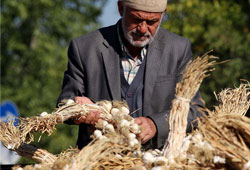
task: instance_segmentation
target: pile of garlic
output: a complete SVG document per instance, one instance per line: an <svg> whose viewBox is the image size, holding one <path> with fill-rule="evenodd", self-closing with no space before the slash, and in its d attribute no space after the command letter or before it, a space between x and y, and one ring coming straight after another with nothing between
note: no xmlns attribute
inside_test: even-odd
<svg viewBox="0 0 250 170"><path fill-rule="evenodd" d="M168 160L163 156L162 157L163 152L157 149L155 150L150 150L146 152L145 151L142 155L142 158L144 165L143 165L145 169L159 170L164 169L166 168L168 164Z"/></svg>
<svg viewBox="0 0 250 170"><path fill-rule="evenodd" d="M129 115L129 110L127 106L126 108L126 105L119 102L102 101L97 103L98 107L102 107L101 110L104 110L101 115L102 120L100 121L95 125L96 129L93 134L92 137L96 139L101 139L106 136L105 135L105 134L112 133L118 133L124 136L125 140L120 142L133 148L139 146L140 144L138 140L136 139L136 135L140 133L141 131L139 126L134 122L134 118Z"/></svg>
<svg viewBox="0 0 250 170"><path fill-rule="evenodd" d="M181 154L179 158L182 160L187 159L202 162L200 155L205 155L206 159L209 160L209 159L215 164L225 164L226 162L225 158L223 158L219 152L215 150L213 146L205 140L204 141L203 135L199 132L198 131L188 135L185 139L184 137L183 144L181 150ZM193 151L196 150L196 152Z"/></svg>

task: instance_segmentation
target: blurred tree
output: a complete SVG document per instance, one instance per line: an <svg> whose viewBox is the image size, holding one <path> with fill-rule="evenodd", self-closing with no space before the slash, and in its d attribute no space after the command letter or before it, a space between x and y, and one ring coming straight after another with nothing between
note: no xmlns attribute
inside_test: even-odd
<svg viewBox="0 0 250 170"><path fill-rule="evenodd" d="M178 0L176 1L170 1L167 8L168 18L167 22L163 23L163 27L171 31L188 38L191 40L194 56L200 55L212 49L214 50L213 54L219 57L219 61L227 60L231 60L230 62L216 66L216 69L209 78L205 79L201 87L202 94L209 108L210 107L215 104L215 98L213 94L214 90L217 93L224 89L229 87L231 88L240 84L240 79L245 79L250 81L250 24L250 0L213 0L209 1L203 0Z"/></svg>
<svg viewBox="0 0 250 170"><path fill-rule="evenodd" d="M67 49L70 39L79 36L99 27L99 22L97 18L102 12L102 8L105 4L107 0L38 0L34 1L26 0L2 0L1 3L1 94L2 100L11 100L18 106L21 116L24 117L36 115L44 111L52 112L61 89L63 73L67 65ZM75 145L77 133L76 127L69 128L68 125L62 125L57 127L57 132L50 137L46 137L42 138L41 142L37 145L48 150L53 153L58 153L71 145Z"/></svg>

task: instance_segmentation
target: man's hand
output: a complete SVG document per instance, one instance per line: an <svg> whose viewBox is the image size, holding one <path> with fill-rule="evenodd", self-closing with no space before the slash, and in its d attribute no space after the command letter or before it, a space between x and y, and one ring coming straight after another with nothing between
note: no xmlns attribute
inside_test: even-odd
<svg viewBox="0 0 250 170"><path fill-rule="evenodd" d="M138 133L137 137L140 141L141 139L142 144L146 143L149 140L155 136L156 132L156 127L154 123L150 118L142 117L137 117L139 118L135 118L135 123L137 123L140 127L141 125L142 131L139 135Z"/></svg>
<svg viewBox="0 0 250 170"><path fill-rule="evenodd" d="M74 119L74 123L79 125L81 123L89 124L94 125L97 123L100 118L100 112L98 111L92 111L86 116L82 116L79 118L75 120ZM85 97L82 97L78 96L76 97L75 98L75 102L81 104L93 104L93 103L89 98Z"/></svg>
<svg viewBox="0 0 250 170"><path fill-rule="evenodd" d="M93 103L89 98L85 97L76 96L78 97L74 97L76 98L74 99L76 103L83 104L93 104Z"/></svg>

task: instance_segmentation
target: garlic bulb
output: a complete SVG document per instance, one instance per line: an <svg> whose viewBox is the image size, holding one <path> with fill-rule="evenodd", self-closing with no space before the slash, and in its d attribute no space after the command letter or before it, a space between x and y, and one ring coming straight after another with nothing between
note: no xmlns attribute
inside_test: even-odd
<svg viewBox="0 0 250 170"><path fill-rule="evenodd" d="M137 144L139 143L137 139L133 139L129 141L129 143L130 147L134 147L135 145L139 145Z"/></svg>
<svg viewBox="0 0 250 170"><path fill-rule="evenodd" d="M111 114L114 115L118 114L119 113L119 109L117 108L112 108L111 110Z"/></svg>
<svg viewBox="0 0 250 170"><path fill-rule="evenodd" d="M107 139L107 137L105 136L99 136L98 139L104 140L102 139Z"/></svg>
<svg viewBox="0 0 250 170"><path fill-rule="evenodd" d="M48 113L47 112L43 112L39 115L42 117L44 117L48 115Z"/></svg>
<svg viewBox="0 0 250 170"><path fill-rule="evenodd" d="M249 170L250 168L250 161L249 161L244 165L243 170Z"/></svg>
<svg viewBox="0 0 250 170"><path fill-rule="evenodd" d="M102 124L104 128L108 125L108 122L104 120L102 120Z"/></svg>
<svg viewBox="0 0 250 170"><path fill-rule="evenodd" d="M162 167L160 166L156 166L151 169L152 170L162 170Z"/></svg>
<svg viewBox="0 0 250 170"><path fill-rule="evenodd" d="M134 123L134 125L133 123L131 127L130 125L130 129L133 133L138 134L140 133L139 126L138 125Z"/></svg>
<svg viewBox="0 0 250 170"><path fill-rule="evenodd" d="M69 98L66 102L66 105L69 105L75 103L74 100L70 99Z"/></svg>
<svg viewBox="0 0 250 170"><path fill-rule="evenodd" d="M132 140L136 138L136 135L133 133L129 133L128 137L131 141Z"/></svg>
<svg viewBox="0 0 250 170"><path fill-rule="evenodd" d="M120 159L124 158L119 154L116 154L115 157L119 159Z"/></svg>
<svg viewBox="0 0 250 170"><path fill-rule="evenodd" d="M96 138L100 138L102 136L102 132L100 130L96 130L94 131L94 135Z"/></svg>
<svg viewBox="0 0 250 170"><path fill-rule="evenodd" d="M162 166L166 164L167 163L167 159L165 157L159 156L160 157L156 157L154 162L154 166Z"/></svg>
<svg viewBox="0 0 250 170"><path fill-rule="evenodd" d="M8 144L7 148L9 149L13 149L15 147L11 144Z"/></svg>
<svg viewBox="0 0 250 170"><path fill-rule="evenodd" d="M153 163L155 160L155 158L151 153L147 152L143 155L143 159L142 157L144 163L149 164Z"/></svg>
<svg viewBox="0 0 250 170"><path fill-rule="evenodd" d="M139 143L137 139L133 139L132 141L133 141L135 145L138 145Z"/></svg>
<svg viewBox="0 0 250 170"><path fill-rule="evenodd" d="M213 161L214 163L218 163L225 164L226 162L225 158L221 158L220 156L214 156Z"/></svg>
<svg viewBox="0 0 250 170"><path fill-rule="evenodd" d="M128 108L123 106L120 108L120 109L122 113L127 114L129 114L130 113Z"/></svg>
<svg viewBox="0 0 250 170"><path fill-rule="evenodd" d="M120 124L121 127L128 127L130 125L129 121L125 120L122 120Z"/></svg>
<svg viewBox="0 0 250 170"><path fill-rule="evenodd" d="M114 132L115 130L112 124L107 124L105 128L108 132Z"/></svg>
<svg viewBox="0 0 250 170"><path fill-rule="evenodd" d="M134 147L135 145L134 141L132 140L133 141L129 141L129 145L130 147Z"/></svg>
<svg viewBox="0 0 250 170"><path fill-rule="evenodd" d="M34 167L35 169L39 169L37 168L41 169L43 167L39 164L35 164Z"/></svg>

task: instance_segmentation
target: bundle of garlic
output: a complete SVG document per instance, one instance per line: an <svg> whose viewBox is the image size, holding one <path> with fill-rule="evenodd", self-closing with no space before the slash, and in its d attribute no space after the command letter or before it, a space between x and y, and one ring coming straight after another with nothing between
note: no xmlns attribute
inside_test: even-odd
<svg viewBox="0 0 250 170"><path fill-rule="evenodd" d="M230 114L220 113L215 116L211 116L203 119L199 126L199 130L203 135L204 140L208 142L219 154L223 158L225 158L226 164L237 169L242 169L250 160L250 119L244 116L236 114ZM213 155L216 156L218 155Z"/></svg>
<svg viewBox="0 0 250 170"><path fill-rule="evenodd" d="M197 167L207 167L215 169L217 168L229 166L233 167L237 169L242 168L249 162L250 156L250 119L244 116L249 108L250 102L250 84L246 80L246 83L242 83L238 88L232 89L226 89L222 91L216 96L218 101L220 105L216 106L214 111L205 110L209 115L202 118L198 121L198 130L189 135L186 139L189 139L182 145L186 147L182 153L187 153L186 157L189 165L193 165Z"/></svg>
<svg viewBox="0 0 250 170"><path fill-rule="evenodd" d="M142 154L142 160L144 164L143 164L143 168L148 169L159 169L168 168L168 164L169 164L167 159L163 156L162 157L162 152L160 150L156 149L154 150L149 150L143 153ZM142 168L142 165L141 167L136 168L134 169L138 169Z"/></svg>
<svg viewBox="0 0 250 170"><path fill-rule="evenodd" d="M176 98L172 102L172 107L170 112L170 116L168 121L169 127L169 134L164 147L164 155L169 161L173 163L175 162L174 158L179 157L181 148L182 142L186 135L187 121L190 105L191 100L199 89L200 85L204 78L208 76L208 72L215 70L210 68L217 63L214 60L210 61L211 59L215 59L216 57L206 54L201 57L198 57L193 61L187 65L185 70L183 74L182 80L176 85Z"/></svg>
<svg viewBox="0 0 250 170"><path fill-rule="evenodd" d="M102 121L99 122L96 126L100 131L96 131L93 136L101 139L102 134L111 133L116 133L121 134L126 137L122 140L124 144L128 144L128 145L136 150L140 150L140 142L136 139L136 135L140 132L139 126L133 122L133 118L129 115L129 111L127 105L123 102L116 102L102 101L95 104L83 104L83 105L76 103L72 100L67 100L64 104L59 107L56 111L51 114L44 112L39 115L41 116L36 116L25 118L19 118L19 124L16 128L12 122L5 123L3 122L0 123L0 140L7 148L15 151L21 155L24 150L20 150L21 146L22 146L33 141L34 139L33 133L38 132L45 133L49 135L52 133L56 125L62 123L68 119L76 119L83 115L86 116L92 111L98 110L101 114ZM27 156L32 158L32 155ZM35 159L39 161L40 163L39 159Z"/></svg>
<svg viewBox="0 0 250 170"><path fill-rule="evenodd" d="M85 147L74 157L73 156L71 160L68 164L64 166L63 170L72 169L82 170L85 169L94 169L98 170L99 169L131 169L138 165L142 165L142 161L139 155L140 153L140 148L131 147L127 143L123 143L126 139L126 137L118 133L107 133L104 138L95 139Z"/></svg>
<svg viewBox="0 0 250 170"><path fill-rule="evenodd" d="M4 123L0 121L0 140L3 144L6 147L10 150L12 150L16 152L21 156L26 157L33 159L38 162L47 164L51 164L56 160L56 156L43 149L37 147L32 145L26 144L22 142L22 138L20 138L22 135L20 131L17 127L14 126L14 122L13 121L7 122L9 123Z"/></svg>
<svg viewBox="0 0 250 170"><path fill-rule="evenodd" d="M189 135L185 138L181 149L181 153L183 153L179 158L179 162L183 163L181 164L186 164L191 170L191 166L193 168L211 168L215 169L216 167L220 167L221 165L225 165L225 160L224 155L217 151L208 141L204 140L204 138L202 134L198 131L194 131L193 133Z"/></svg>
<svg viewBox="0 0 250 170"><path fill-rule="evenodd" d="M103 118L109 120L112 118L111 113L107 112L105 108L96 104L85 104L83 105L76 103L72 100L67 100L63 105L59 107L56 111L49 114L46 112L41 113L39 116L34 116L25 118L19 117L19 125L16 127L10 122L7 123L1 122L0 136L4 137L0 139L2 143L3 142L6 147L11 146L11 150L17 148L24 143L29 143L34 141L33 133L37 132L44 133L51 135L54 130L56 125L62 123L66 120L71 119L76 119L83 115L86 116L92 111L96 111L96 110L100 111Z"/></svg>
<svg viewBox="0 0 250 170"><path fill-rule="evenodd" d="M238 88L233 88L235 89L230 88L222 90L219 94L215 95L216 98L219 103L219 105L217 106L215 106L215 110L213 113L217 114L218 112L223 113L229 113L234 114L245 115L250 106L250 84L248 81L244 80L242 80L242 82Z"/></svg>
<svg viewBox="0 0 250 170"><path fill-rule="evenodd" d="M138 125L134 123L134 119L129 115L129 110L126 104L122 102L118 102L116 101L112 102L106 101L102 101L97 103L99 105L104 107L110 114L110 116L105 116L106 120L101 120L94 126L98 129L94 131L94 133L93 137L96 138L103 138L105 134L114 133L120 134L124 136L125 136L125 141L120 141L125 144L127 143L131 147L140 147L140 142L136 139L136 135L140 133L140 129ZM105 117L103 116L102 116L100 117ZM109 119L106 118L109 117Z"/></svg>

